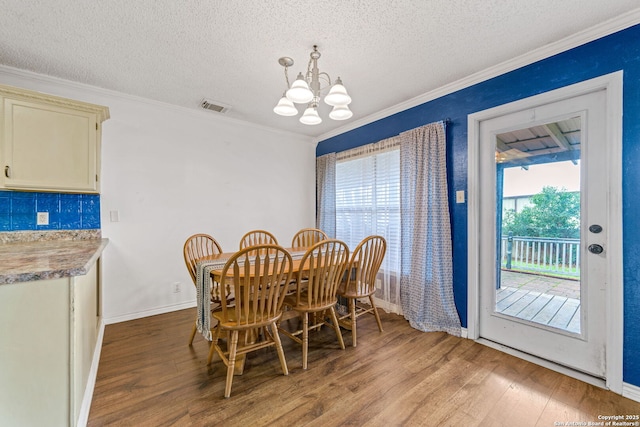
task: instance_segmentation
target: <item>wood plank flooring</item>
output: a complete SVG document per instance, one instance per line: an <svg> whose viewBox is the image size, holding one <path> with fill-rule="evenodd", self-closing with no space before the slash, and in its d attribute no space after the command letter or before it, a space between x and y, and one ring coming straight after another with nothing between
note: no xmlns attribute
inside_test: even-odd
<svg viewBox="0 0 640 427"><path fill-rule="evenodd" d="M580 300L559 295L554 295L536 291L524 289L519 289L511 287L502 287L497 291L496 298L496 311L506 315L513 316L522 319L554 327L575 333L580 333Z"/></svg>
<svg viewBox="0 0 640 427"><path fill-rule="evenodd" d="M399 316L381 313L384 331L379 333L373 316L361 316L358 325L358 348L351 347L351 332L342 330L347 350L340 350L333 331L326 327L310 336L309 370L301 369L301 347L282 336L290 374L282 375L275 349L264 349L249 355L243 375L234 377L231 399L223 399L226 368L216 356L207 368L208 343L199 335L190 348L187 343L195 312L195 308L106 326L101 358L88 426L387 426L552 426L570 422L598 422L598 415L640 415L640 403L557 373L474 342L441 333L424 333L413 329Z"/></svg>

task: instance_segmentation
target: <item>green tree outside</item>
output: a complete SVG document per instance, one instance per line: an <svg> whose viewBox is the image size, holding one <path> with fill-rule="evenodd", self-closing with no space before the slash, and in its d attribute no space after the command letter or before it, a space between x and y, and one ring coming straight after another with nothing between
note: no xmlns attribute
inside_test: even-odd
<svg viewBox="0 0 640 427"><path fill-rule="evenodd" d="M565 188L545 186L540 193L531 196L531 206L524 207L520 213L510 210L503 213L502 224L502 232L505 237L510 231L513 236L528 237L561 238L580 238L580 192L568 192Z"/></svg>

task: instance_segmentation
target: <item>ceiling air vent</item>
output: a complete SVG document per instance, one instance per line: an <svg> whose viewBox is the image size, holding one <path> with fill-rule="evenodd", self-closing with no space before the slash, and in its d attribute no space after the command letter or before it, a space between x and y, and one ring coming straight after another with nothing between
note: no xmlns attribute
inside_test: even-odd
<svg viewBox="0 0 640 427"><path fill-rule="evenodd" d="M231 107L227 105L223 104L219 102L206 99L202 99L201 104L200 104L203 109L205 109L220 113L224 113L228 111Z"/></svg>

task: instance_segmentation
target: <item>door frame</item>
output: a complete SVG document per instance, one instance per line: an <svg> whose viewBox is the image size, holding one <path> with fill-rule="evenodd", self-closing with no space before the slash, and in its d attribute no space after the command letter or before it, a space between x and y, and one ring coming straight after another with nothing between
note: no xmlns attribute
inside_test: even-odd
<svg viewBox="0 0 640 427"><path fill-rule="evenodd" d="M622 214L622 94L623 71L613 73L471 114L468 117L468 263L468 278L467 337L485 343L480 336L480 279L479 256L480 244L479 233L481 226L479 221L481 204L479 183L480 171L480 122L515 112L524 110L601 90L606 90L606 160L609 173L607 203L611 226L606 244L609 266L606 278L607 286L604 318L607 322L606 328L605 387L618 394L622 394L623 384L623 307ZM505 346L492 344L492 346L573 377L599 385L598 381L589 381L590 377L579 372L540 358L523 353Z"/></svg>

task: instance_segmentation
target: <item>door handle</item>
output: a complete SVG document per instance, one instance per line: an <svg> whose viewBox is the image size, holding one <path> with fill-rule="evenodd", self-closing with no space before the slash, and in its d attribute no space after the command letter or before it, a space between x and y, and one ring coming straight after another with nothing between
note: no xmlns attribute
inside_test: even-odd
<svg viewBox="0 0 640 427"><path fill-rule="evenodd" d="M595 254L601 254L604 250L602 246L598 244L592 244L588 246L588 250L592 253Z"/></svg>
<svg viewBox="0 0 640 427"><path fill-rule="evenodd" d="M596 234L602 232L603 229L602 226L601 226L597 224L591 224L593 225L589 226L589 231Z"/></svg>

